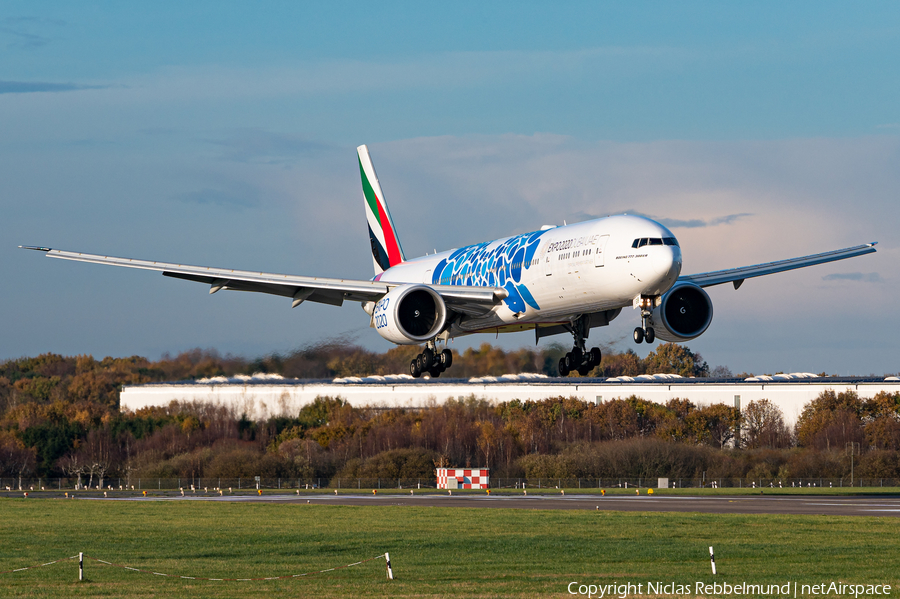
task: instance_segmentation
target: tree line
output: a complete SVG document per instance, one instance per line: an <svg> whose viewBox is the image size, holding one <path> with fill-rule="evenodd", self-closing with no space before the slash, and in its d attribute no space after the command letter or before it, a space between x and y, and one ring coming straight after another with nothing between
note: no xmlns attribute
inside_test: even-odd
<svg viewBox="0 0 900 599"><path fill-rule="evenodd" d="M454 400L422 409L378 409L351 406L338 397L321 397L291 416L255 421L220 406L174 402L169 406L122 413L117 406L120 385L266 372L311 378L402 372L414 348L398 348L379 354L338 342L252 360L197 349L153 362L141 357L94 359L90 356L67 357L50 354L4 362L0 369L0 477L78 477L94 486L105 477L226 478L261 476L268 478L433 478L434 463L490 467L494 477L577 478L669 476L691 478L704 471L709 478L839 477L849 473L848 446L856 449L856 476L900 478L900 393L863 398L854 393L825 392L805 408L795 427L788 427L778 407L767 400L752 402L741 411L722 404L698 406L683 398L660 405L633 396L595 404L563 397L539 401L512 401L494 405L474 398ZM550 374L562 348L506 351L486 344L454 355L455 376L479 376L531 371ZM688 376L709 373L705 360L682 345L663 344L644 361L631 352L607 352L596 373L606 376L674 371Z"/></svg>

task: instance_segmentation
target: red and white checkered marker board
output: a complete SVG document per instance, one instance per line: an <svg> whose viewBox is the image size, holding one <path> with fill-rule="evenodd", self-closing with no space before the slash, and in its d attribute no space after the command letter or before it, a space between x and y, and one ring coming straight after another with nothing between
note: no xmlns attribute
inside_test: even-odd
<svg viewBox="0 0 900 599"><path fill-rule="evenodd" d="M489 489L489 469L485 468L478 469L446 468L437 468L436 472L437 476L437 489L448 489L448 479L456 479L457 483L456 488L463 489Z"/></svg>

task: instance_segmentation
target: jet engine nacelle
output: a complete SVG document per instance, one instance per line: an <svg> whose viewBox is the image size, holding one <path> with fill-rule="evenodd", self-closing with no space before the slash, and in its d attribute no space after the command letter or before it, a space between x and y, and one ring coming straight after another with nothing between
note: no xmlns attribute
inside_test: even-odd
<svg viewBox="0 0 900 599"><path fill-rule="evenodd" d="M408 284L395 287L372 307L372 320L374 328L382 337L396 344L407 345L415 345L432 339L444 329L447 317L446 305L440 295L433 289L425 285Z"/></svg>
<svg viewBox="0 0 900 599"><path fill-rule="evenodd" d="M666 341L675 342L680 342L696 338L704 332L710 325L713 315L713 306L708 294L699 286L689 283L677 284L662 296L660 304L652 311L651 322L657 337Z"/></svg>

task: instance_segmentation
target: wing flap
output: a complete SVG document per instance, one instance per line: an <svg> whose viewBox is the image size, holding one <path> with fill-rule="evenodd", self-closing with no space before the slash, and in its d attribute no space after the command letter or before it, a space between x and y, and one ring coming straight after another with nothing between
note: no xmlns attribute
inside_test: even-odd
<svg viewBox="0 0 900 599"><path fill-rule="evenodd" d="M743 267L682 276L677 280L693 283L701 287L707 287L732 282L736 290L746 279L845 259L876 252L875 246L877 242L797 258Z"/></svg>

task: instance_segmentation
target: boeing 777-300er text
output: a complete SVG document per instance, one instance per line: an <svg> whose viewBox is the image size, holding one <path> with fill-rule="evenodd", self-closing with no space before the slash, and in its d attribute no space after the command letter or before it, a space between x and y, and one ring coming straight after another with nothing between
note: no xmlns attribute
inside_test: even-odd
<svg viewBox="0 0 900 599"><path fill-rule="evenodd" d="M591 328L608 325L627 306L640 310L640 325L634 331L634 342L662 340L680 342L698 337L710 326L714 308L704 288L730 282L737 290L746 279L876 252L874 243L792 259L732 269L682 276L682 254L676 237L664 226L647 218L622 214L563 226L545 226L536 231L412 259L405 256L366 146L357 148L375 275L371 280L347 280L242 271L121 258L28 246L55 258L159 271L166 276L207 284L211 294L224 289L267 293L291 298L293 308L308 300L338 306L345 301L359 301L379 335L396 344L425 344L425 348L409 366L414 378L426 373L435 378L451 364L452 353L445 347L450 338L474 333L534 330L536 341L545 336L568 333L574 336L574 348L559 361L559 372L564 377L575 370L583 375L600 363L600 348L587 349L585 343Z"/></svg>

